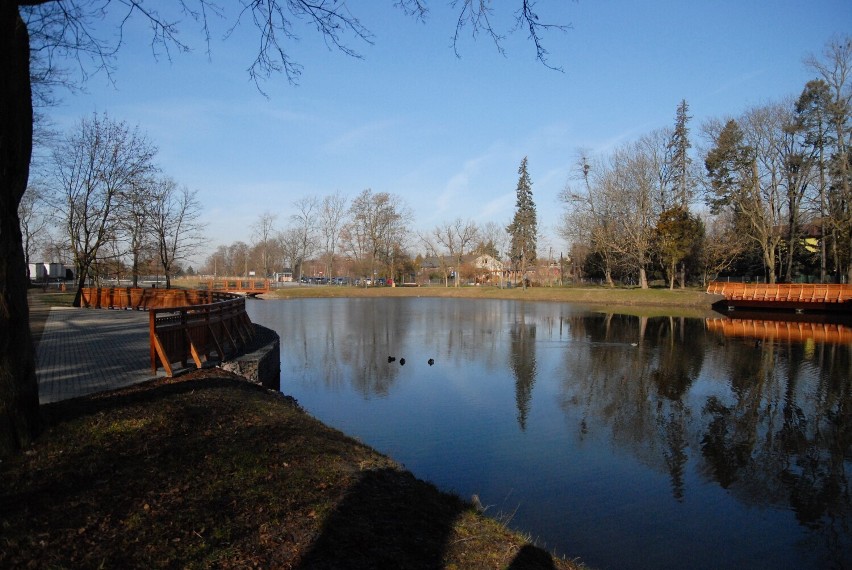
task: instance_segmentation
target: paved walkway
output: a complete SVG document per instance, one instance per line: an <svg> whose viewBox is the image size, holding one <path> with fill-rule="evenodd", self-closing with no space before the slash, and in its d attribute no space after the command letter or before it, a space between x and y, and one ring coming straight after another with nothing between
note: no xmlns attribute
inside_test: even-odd
<svg viewBox="0 0 852 570"><path fill-rule="evenodd" d="M148 331L149 319L147 312L56 307L51 307L37 350L37 372L40 404L49 403L123 387L151 379L149 337Z"/></svg>

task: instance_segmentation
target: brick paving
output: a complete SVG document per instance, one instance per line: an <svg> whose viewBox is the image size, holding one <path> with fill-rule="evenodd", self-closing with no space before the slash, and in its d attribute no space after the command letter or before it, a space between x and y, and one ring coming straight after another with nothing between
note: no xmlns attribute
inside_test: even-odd
<svg viewBox="0 0 852 570"><path fill-rule="evenodd" d="M51 307L37 347L37 372L40 404L49 403L123 387L153 378L150 366L148 324L147 312Z"/></svg>

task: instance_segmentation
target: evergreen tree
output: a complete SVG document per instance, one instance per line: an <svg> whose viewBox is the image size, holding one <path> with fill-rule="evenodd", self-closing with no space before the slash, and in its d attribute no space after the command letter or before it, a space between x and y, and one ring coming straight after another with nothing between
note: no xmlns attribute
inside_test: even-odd
<svg viewBox="0 0 852 570"><path fill-rule="evenodd" d="M533 201L531 183L527 168L527 157L524 157L518 170L519 178L516 191L517 195L516 209L512 223L506 228L511 237L510 256L513 265L520 274L524 288L526 288L526 271L528 266L536 261L537 225L537 217L535 205Z"/></svg>
<svg viewBox="0 0 852 570"><path fill-rule="evenodd" d="M797 123L796 127L803 132L805 145L811 147L815 157L818 174L819 214L819 224L821 229L820 246L820 282L824 283L827 279L827 231L831 231L835 245L837 238L833 228L827 227L826 222L828 207L827 187L828 183L828 151L833 143L831 128L832 99L829 85L821 79L808 81L796 103L795 108Z"/></svg>
<svg viewBox="0 0 852 570"><path fill-rule="evenodd" d="M750 170L752 150L745 142L744 134L735 120L729 120L719 134L715 145L708 153L705 160L705 165L710 182L711 192L708 196L708 202L714 214L727 206L732 206L736 214L740 208L739 198L754 184Z"/></svg>
<svg viewBox="0 0 852 570"><path fill-rule="evenodd" d="M677 268L679 264L683 267L683 262L700 248L700 244L704 237L704 229L700 219L692 215L686 207L678 205L664 211L660 214L655 231L655 249L658 257L669 281L669 288L674 290L674 285L677 274L680 272L681 288L685 287L685 269L678 272Z"/></svg>
<svg viewBox="0 0 852 570"><path fill-rule="evenodd" d="M689 155L689 150L692 146L689 140L688 122L692 117L688 115L689 107L687 101L682 99L677 108L675 126L667 146L668 160L668 166L670 170L672 193L672 200L670 208L679 208L687 211L694 192L694 181L690 173L692 161ZM685 265L682 264L680 268L680 275L681 287L686 285Z"/></svg>
<svg viewBox="0 0 852 570"><path fill-rule="evenodd" d="M677 106L675 127L668 145L669 159L669 165L671 172L673 191L674 205L687 207L692 197L693 191L693 186L690 176L691 159L688 152L691 147L688 136L689 132L687 124L691 118L688 114L689 107L685 99Z"/></svg>

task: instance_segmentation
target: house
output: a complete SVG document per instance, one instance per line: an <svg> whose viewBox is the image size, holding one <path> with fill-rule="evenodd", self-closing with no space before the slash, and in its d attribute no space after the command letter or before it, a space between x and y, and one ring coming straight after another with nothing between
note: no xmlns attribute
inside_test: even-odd
<svg viewBox="0 0 852 570"><path fill-rule="evenodd" d="M487 284L500 283L509 277L509 271L506 270L505 265L502 261L488 254L483 254L475 257L471 262L476 272L476 282L479 284Z"/></svg>

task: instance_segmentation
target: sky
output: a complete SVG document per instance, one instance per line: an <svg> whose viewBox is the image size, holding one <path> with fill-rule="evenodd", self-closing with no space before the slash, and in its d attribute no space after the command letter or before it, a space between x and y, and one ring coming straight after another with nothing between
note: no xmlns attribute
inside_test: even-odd
<svg viewBox="0 0 852 570"><path fill-rule="evenodd" d="M198 29L187 22L181 37L194 50L169 56L152 49L149 28L139 17L128 24L111 82L103 73L90 76L78 93L59 93L61 104L47 111L55 127L64 132L95 111L140 128L158 148L157 162L165 174L198 193L207 240L201 261L219 245L252 241L252 226L265 211L277 215L276 226L285 228L299 198L340 193L351 198L366 189L399 195L414 214L413 231L425 232L456 218L507 225L513 216L519 164L526 156L542 235L538 253L568 251L555 232L564 209L558 197L568 181L580 148L599 155L652 131L673 126L678 102L689 102L692 143L700 147L700 124L710 119L737 116L750 107L797 96L815 74L802 63L806 56L821 54L829 40L852 34L852 3L848 0L676 0L649 2L618 0L540 0L536 6L543 21L570 24L568 31L546 33L542 38L552 70L536 61L534 46L523 29L505 38L503 55L485 34L473 39L467 29L454 52L452 42L457 14L448 1L430 1L426 23L408 17L389 0L348 1L349 8L373 34L372 45L352 39L346 43L363 57L355 59L328 47L311 27L297 24L298 42L289 44L293 58L304 68L296 86L279 74L262 83L262 95L246 73L255 55L259 37L246 25L224 40L229 22L215 20L209 54ZM494 4L498 20L506 24L519 0L497 0ZM114 36L114 21L104 20L94 31L103 38Z"/></svg>

